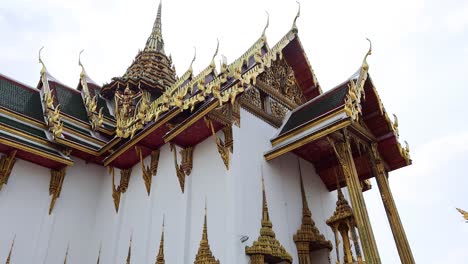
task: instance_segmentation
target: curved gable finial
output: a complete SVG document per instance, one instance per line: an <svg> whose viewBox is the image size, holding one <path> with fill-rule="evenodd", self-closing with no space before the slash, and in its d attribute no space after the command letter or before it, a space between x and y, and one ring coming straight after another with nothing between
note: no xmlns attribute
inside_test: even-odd
<svg viewBox="0 0 468 264"><path fill-rule="evenodd" d="M299 1L296 1L296 2L298 5L298 10L296 15L294 19L292 28L293 30L297 30L296 20L297 22L297 20L300 16L300 12L301 8L300 8L301 6Z"/></svg>
<svg viewBox="0 0 468 264"><path fill-rule="evenodd" d="M189 70L192 71L193 71L193 64L196 59L196 48L194 45L194 56L190 64Z"/></svg>
<svg viewBox="0 0 468 264"><path fill-rule="evenodd" d="M39 63L42 64L41 75L45 73L47 71L46 68L46 67L41 57L41 53L44 48L44 46L42 46L39 51Z"/></svg>
<svg viewBox="0 0 468 264"><path fill-rule="evenodd" d="M365 56L363 60L363 65L362 67L367 70L368 70L369 66L367 62L367 57L372 54L372 43L370 39L368 38L366 38L369 43L369 49Z"/></svg>
<svg viewBox="0 0 468 264"><path fill-rule="evenodd" d="M215 61L214 60L217 55L218 55L219 47L219 40L217 37L217 44L215 52L213 56L210 64L212 68L213 67L214 69L215 65Z"/></svg>
<svg viewBox="0 0 468 264"><path fill-rule="evenodd" d="M266 31L269 26L269 12L267 11L265 11L267 15L267 21L262 33L262 37L266 37L265 36Z"/></svg>
<svg viewBox="0 0 468 264"><path fill-rule="evenodd" d="M79 53L79 58L78 65L81 66L82 70L81 74L80 72L80 77L86 76L85 75L85 69L81 61L81 55L84 51L84 49L82 49Z"/></svg>

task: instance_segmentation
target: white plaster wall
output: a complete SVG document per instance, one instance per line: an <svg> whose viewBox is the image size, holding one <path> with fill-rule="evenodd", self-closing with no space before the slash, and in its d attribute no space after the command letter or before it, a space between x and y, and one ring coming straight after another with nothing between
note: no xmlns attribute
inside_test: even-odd
<svg viewBox="0 0 468 264"><path fill-rule="evenodd" d="M6 258L12 239L16 236L15 244L12 257L12 263L18 264L45 263L50 264L63 263L67 245L70 244L69 261L73 263L88 263L90 258L88 242L92 239L91 228L94 222L96 194L99 193L101 177L99 166L91 165L79 160L75 161L75 166L68 168L63 185L61 194L51 215L47 215L50 202L49 192L50 170L22 160L18 160L13 169L8 183L0 192L0 209L2 213L0 228L0 258L2 262Z"/></svg>
<svg viewBox="0 0 468 264"><path fill-rule="evenodd" d="M269 162L264 161L263 153L271 147L269 140L277 130L242 109L241 114L241 128L233 127L234 149L230 162L230 169L226 170L212 137L197 145L194 151L192 173L186 178L184 194L180 189L174 166L173 154L167 144L161 148L157 175L152 178L151 194L147 196L140 165L134 166L127 191L121 197L119 213L115 212L112 196L112 179L105 168L76 160L74 166L68 168L61 196L58 200L52 216L48 216L49 197L48 192L50 176L49 170L21 160L15 166L9 182L0 193L0 209L3 213L0 222L0 261L6 257L11 240L16 233L15 253L11 263L45 263L49 264L62 263L67 245L70 244L68 263L95 263L101 247L101 264L114 264L125 263L131 235L132 239L132 263L154 263L159 245L163 216L165 216L165 252L166 264L193 263L202 234L205 200L208 208L208 235L212 253L223 263L229 264L250 263L245 253L245 246L250 246L259 236L262 205L261 177L264 176L270 216L277 238L297 263L297 252L292 237L301 224L302 203L300 191L298 158L290 153ZM333 235L324 221L332 214L335 207L336 193L329 193L316 173L313 165L301 159L300 165L309 205L316 224L326 238L334 242ZM315 263L327 263L329 255L325 253L311 255ZM116 183L120 183L120 171L115 170ZM244 244L240 240L242 235L250 237ZM335 253L331 251L331 261L335 262ZM151 158L147 157L144 163L149 164Z"/></svg>

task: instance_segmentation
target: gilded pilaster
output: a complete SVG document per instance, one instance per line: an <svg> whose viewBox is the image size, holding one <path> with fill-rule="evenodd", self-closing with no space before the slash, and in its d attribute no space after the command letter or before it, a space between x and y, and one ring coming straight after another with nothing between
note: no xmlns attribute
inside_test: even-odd
<svg viewBox="0 0 468 264"><path fill-rule="evenodd" d="M343 140L335 142L332 138L328 138L330 143L332 146L343 171L345 179L348 189L355 218L364 252L366 263L373 264L380 264L381 262L368 214L357 172L352 154L349 136L348 132L345 129L343 135Z"/></svg>
<svg viewBox="0 0 468 264"><path fill-rule="evenodd" d="M182 157L182 161L180 167L184 172L186 176L189 176L193 167L193 155L194 147L186 147L180 151Z"/></svg>
<svg viewBox="0 0 468 264"><path fill-rule="evenodd" d="M176 173L182 193L184 193L185 179L185 173L181 166L178 165L177 156L177 150L174 144L171 143L170 146L174 156L174 162Z"/></svg>
<svg viewBox="0 0 468 264"><path fill-rule="evenodd" d="M376 178L377 183L388 219L401 261L402 263L409 264L415 263L402 223L388 182L387 173L383 162L377 148L377 143L373 143L371 146L370 157L373 172Z"/></svg>
<svg viewBox="0 0 468 264"><path fill-rule="evenodd" d="M114 169L113 167L109 167L109 172L111 173L112 179L112 195L116 212L118 213L121 195L123 193L125 193L128 187L130 175L131 175L132 168L126 169L124 169L120 170L121 177L120 178L120 183L117 187L115 184L115 174Z"/></svg>

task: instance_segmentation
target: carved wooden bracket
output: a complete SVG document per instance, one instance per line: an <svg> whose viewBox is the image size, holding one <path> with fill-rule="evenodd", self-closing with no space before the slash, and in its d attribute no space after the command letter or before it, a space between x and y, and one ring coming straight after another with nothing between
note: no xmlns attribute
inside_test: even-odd
<svg viewBox="0 0 468 264"><path fill-rule="evenodd" d="M109 170L112 175L112 195L116 212L118 213L120 202L121 194L126 192L127 188L128 188L129 180L131 173L132 169L124 169L120 170L121 175L120 182L119 186L115 187L115 175L114 168L109 166Z"/></svg>
<svg viewBox="0 0 468 264"><path fill-rule="evenodd" d="M140 161L142 170L142 174L147 192L148 195L150 195L152 180L152 176L156 174L159 160L159 156L160 152L159 150L153 151L152 150L151 156L151 160L150 165L152 166L145 166L141 149L140 147L136 146L135 149L137 153L140 157Z"/></svg>
<svg viewBox="0 0 468 264"><path fill-rule="evenodd" d="M5 183L6 185L7 183L11 173L11 171L16 161L16 150L15 150L6 155L2 156L0 160L0 191Z"/></svg>
<svg viewBox="0 0 468 264"><path fill-rule="evenodd" d="M182 170L182 166L179 166L177 160L177 150L174 144L172 142L170 145L172 152L173 150L174 157L174 161L176 172L176 174L177 178L178 178L182 193L184 193L185 179L185 174L183 168Z"/></svg>
<svg viewBox="0 0 468 264"><path fill-rule="evenodd" d="M193 167L193 155L194 147L188 147L186 148L181 150L180 152L182 156L182 162L180 166L180 169L182 169L187 177L188 176L189 176Z"/></svg>
<svg viewBox="0 0 468 264"><path fill-rule="evenodd" d="M227 170L229 170L229 155L230 147L226 145L226 143L216 136L216 133L213 126L212 121L206 118L205 117L205 121L208 127L211 129L213 137L217 146L218 152L220 155ZM227 140L226 137L226 133L225 136L225 140ZM231 137L232 135L232 130L231 132ZM231 138L230 142L231 140L232 142L232 136Z"/></svg>
<svg viewBox="0 0 468 264"><path fill-rule="evenodd" d="M66 167L63 168L58 170L51 170L51 176L49 188L49 193L52 197L52 198L49 209L49 215L51 214L54 208L57 199L60 195L62 188L63 183L66 172Z"/></svg>

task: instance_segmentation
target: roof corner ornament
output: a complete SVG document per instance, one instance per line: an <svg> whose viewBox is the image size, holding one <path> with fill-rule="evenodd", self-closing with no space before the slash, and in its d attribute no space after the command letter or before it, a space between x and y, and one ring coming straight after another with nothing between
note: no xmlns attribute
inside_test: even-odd
<svg viewBox="0 0 468 264"><path fill-rule="evenodd" d="M292 30L297 31L298 29L296 23L297 20L300 16L300 8L301 6L299 1L296 1L296 2L298 5L298 10L293 22L292 29Z"/></svg>
<svg viewBox="0 0 468 264"><path fill-rule="evenodd" d="M82 69L81 74L80 72L80 77L84 77L86 74L85 69L81 61L81 55L84 51L84 49L82 49L79 53L79 59L78 64Z"/></svg>
<svg viewBox="0 0 468 264"><path fill-rule="evenodd" d="M42 59L41 57L41 53L44 48L44 46L42 46L39 51L39 63L42 64L42 68L40 72L41 75L45 74L47 71L45 64Z"/></svg>
<svg viewBox="0 0 468 264"><path fill-rule="evenodd" d="M215 58L218 54L219 48L219 40L217 37L217 44L216 49L211 61L210 66L213 68L217 67L215 65Z"/></svg>
<svg viewBox="0 0 468 264"><path fill-rule="evenodd" d="M267 21L262 33L262 36L263 38L266 37L266 33L265 35L267 29L269 26L269 12L267 11L265 11L267 15Z"/></svg>
<svg viewBox="0 0 468 264"><path fill-rule="evenodd" d="M194 56L190 64L189 69L190 72L193 72L193 64L196 59L196 52L197 54L196 49L196 48L194 45L193 49L194 47Z"/></svg>
<svg viewBox="0 0 468 264"><path fill-rule="evenodd" d="M362 68L366 70L370 69L369 68L369 66L367 62L367 57L372 54L372 43L370 39L368 38L366 38L369 43L369 49L365 56L363 60L363 63Z"/></svg>

